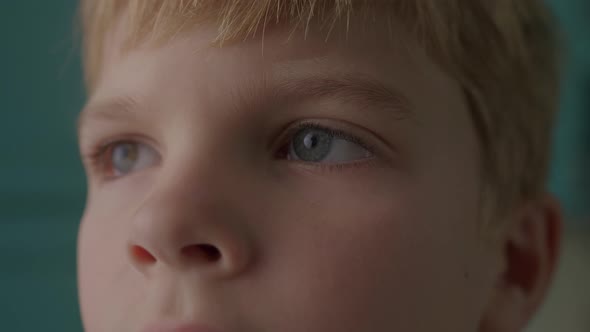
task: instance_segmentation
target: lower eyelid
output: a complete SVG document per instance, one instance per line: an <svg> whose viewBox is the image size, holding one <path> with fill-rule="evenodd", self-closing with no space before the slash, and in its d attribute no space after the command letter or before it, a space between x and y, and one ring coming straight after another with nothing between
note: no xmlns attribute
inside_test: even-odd
<svg viewBox="0 0 590 332"><path fill-rule="evenodd" d="M350 162L336 163L317 163L297 161L284 161L286 162L296 169L312 173L318 173L322 174L336 172L359 171L371 170L382 166L382 161L377 157L373 156L373 157Z"/></svg>

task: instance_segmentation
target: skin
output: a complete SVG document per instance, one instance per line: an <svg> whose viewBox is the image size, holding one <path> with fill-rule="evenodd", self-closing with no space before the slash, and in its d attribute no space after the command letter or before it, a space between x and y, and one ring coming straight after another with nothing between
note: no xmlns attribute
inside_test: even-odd
<svg viewBox="0 0 590 332"><path fill-rule="evenodd" d="M99 80L82 115L79 139L88 181L87 205L79 228L78 263L80 305L85 332L136 332L157 321L196 322L227 332L404 331L520 331L541 302L556 263L560 222L556 203L547 197L526 203L510 214L511 223L494 242L482 237L478 227L482 178L477 136L459 85L434 64L400 28L391 44L383 28L367 34L351 28L346 42L344 29L337 27L327 42L320 35L297 33L276 26L265 33L263 53L259 37L219 48L209 45L216 33L214 25L203 24L162 45L141 45L128 52L121 51L125 30L119 25L108 38ZM403 96L401 106L380 107L328 93L312 97L279 92L278 84L316 75L329 78L345 75L370 78ZM376 147L369 158L355 158L367 151L355 143L341 140L349 149L337 150L338 162L306 162L283 157L277 151L294 139L285 135L286 129L308 121L349 133ZM105 142L138 141L141 163L126 174L114 175L110 149L99 168L88 158L96 146Z"/></svg>

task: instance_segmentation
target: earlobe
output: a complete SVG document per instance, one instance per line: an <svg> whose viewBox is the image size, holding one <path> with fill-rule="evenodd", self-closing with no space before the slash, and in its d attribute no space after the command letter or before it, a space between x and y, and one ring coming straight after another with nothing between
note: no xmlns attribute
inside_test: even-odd
<svg viewBox="0 0 590 332"><path fill-rule="evenodd" d="M522 206L514 215L502 236L498 247L500 258L502 262L496 274L496 285L488 306L482 318L480 326L480 332L519 332L524 328L540 306L550 285L557 264L560 244L562 221L559 206L555 199L548 195L541 199L529 202Z"/></svg>

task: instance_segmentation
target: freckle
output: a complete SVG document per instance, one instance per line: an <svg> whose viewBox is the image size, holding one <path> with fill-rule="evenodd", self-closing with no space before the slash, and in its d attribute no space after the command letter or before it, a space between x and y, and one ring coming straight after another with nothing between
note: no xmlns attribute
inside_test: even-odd
<svg viewBox="0 0 590 332"><path fill-rule="evenodd" d="M463 274L465 280L469 279L470 275L469 272L464 272L464 276Z"/></svg>

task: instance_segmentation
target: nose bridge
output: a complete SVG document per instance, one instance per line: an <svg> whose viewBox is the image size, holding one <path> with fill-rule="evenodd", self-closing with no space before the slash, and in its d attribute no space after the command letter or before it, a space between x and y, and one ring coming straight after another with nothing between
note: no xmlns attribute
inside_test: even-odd
<svg viewBox="0 0 590 332"><path fill-rule="evenodd" d="M224 190L225 180L221 169L210 160L202 160L198 162L185 160L172 170L172 164L168 165L170 169L160 171L161 175L151 188L133 215L132 228L128 248L132 264L143 273L147 274L157 266L179 270L194 269L225 274L234 274L245 267L251 258L251 244L247 237L243 220L238 220L240 213L233 210L239 207L232 204L227 195L229 187Z"/></svg>

